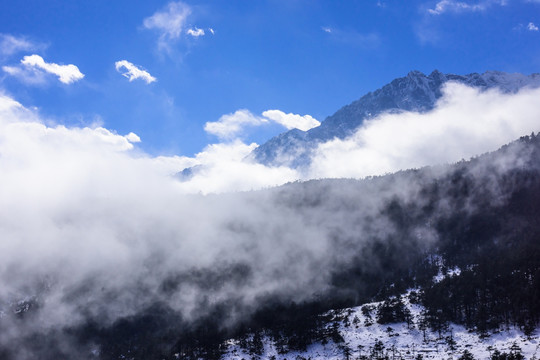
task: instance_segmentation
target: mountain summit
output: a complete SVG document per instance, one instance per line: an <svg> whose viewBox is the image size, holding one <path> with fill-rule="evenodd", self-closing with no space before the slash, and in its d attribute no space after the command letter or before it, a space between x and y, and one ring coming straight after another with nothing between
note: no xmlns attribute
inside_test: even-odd
<svg viewBox="0 0 540 360"><path fill-rule="evenodd" d="M376 91L368 93L350 104L343 107L323 121L320 126L306 131L294 129L281 134L271 139L254 150L253 155L257 162L267 165L285 165L293 167L299 167L309 164L311 152L320 144L334 138L343 139L350 135L362 124L364 120L373 118L383 113L407 111L425 112L434 108L437 101L442 95L443 84L451 81L482 89L498 88L502 91L508 93L515 92L524 87L540 87L540 74L523 75L492 71L487 71L482 74L474 73L466 75L444 74L436 70L427 76L419 71L411 71L407 76L396 79Z"/></svg>

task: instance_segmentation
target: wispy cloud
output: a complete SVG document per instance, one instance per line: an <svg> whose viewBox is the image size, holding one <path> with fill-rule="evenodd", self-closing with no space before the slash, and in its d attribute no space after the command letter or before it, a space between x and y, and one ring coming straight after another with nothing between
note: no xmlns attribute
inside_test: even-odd
<svg viewBox="0 0 540 360"><path fill-rule="evenodd" d="M161 36L167 39L175 39L179 37L184 27L187 18L191 13L191 8L187 5L181 2L171 2L162 10L155 13L151 16L144 19L143 24L145 28L158 30L161 34Z"/></svg>
<svg viewBox="0 0 540 360"><path fill-rule="evenodd" d="M158 48L165 51L170 52L173 43L180 40L183 34L196 38L206 35L206 31L193 25L187 28L187 20L192 13L192 8L188 5L180 1L176 2L169 2L166 6L149 17L144 19L143 23L144 29L154 30L159 33ZM214 30L210 28L207 30L214 35Z"/></svg>
<svg viewBox="0 0 540 360"><path fill-rule="evenodd" d="M442 0L436 3L435 8L430 8L426 11L430 14L435 15L440 15L446 13L476 12L482 11L486 10L493 5L506 5L507 2L504 0L489 0L479 1L475 3L466 2L462 1L448 0Z"/></svg>
<svg viewBox="0 0 540 360"><path fill-rule="evenodd" d="M482 14L497 6L504 6L508 4L508 0L476 0L472 1L444 0L438 0L436 3L432 2L423 4L420 9L421 15L419 19L414 25L414 29L420 43L436 45L444 41L450 34L442 28L439 20L446 15L452 15L457 16L467 14Z"/></svg>
<svg viewBox="0 0 540 360"><path fill-rule="evenodd" d="M8 34L0 34L0 55L8 56L24 51L31 51L35 50L41 46L29 40L25 37L19 36L15 36Z"/></svg>
<svg viewBox="0 0 540 360"><path fill-rule="evenodd" d="M130 82L134 80L139 79L144 81L148 84L156 81L156 78L154 77L148 72L130 62L126 60L121 60L114 63L117 71L123 76L129 79ZM125 68L125 71L121 70Z"/></svg>
<svg viewBox="0 0 540 360"><path fill-rule="evenodd" d="M32 54L34 55L25 56L21 61L19 66L3 66L3 70L7 73L18 78L27 83L42 83L46 81L45 74L51 74L57 76L59 81L65 84L70 84L80 80L84 77L77 66L72 64L64 65L53 63L47 63L40 55Z"/></svg>
<svg viewBox="0 0 540 360"><path fill-rule="evenodd" d="M379 46L381 42L380 36L376 33L361 33L354 30L344 30L327 26L325 26L320 28L331 38L338 42L340 42L355 46L366 48L373 48Z"/></svg>
<svg viewBox="0 0 540 360"><path fill-rule="evenodd" d="M535 23L530 22L527 26L527 29L530 31L539 31L539 27L534 24Z"/></svg>
<svg viewBox="0 0 540 360"><path fill-rule="evenodd" d="M187 30L187 34L188 34L194 37L198 37L203 36L205 35L205 31L202 29L195 27L196 28L191 28Z"/></svg>

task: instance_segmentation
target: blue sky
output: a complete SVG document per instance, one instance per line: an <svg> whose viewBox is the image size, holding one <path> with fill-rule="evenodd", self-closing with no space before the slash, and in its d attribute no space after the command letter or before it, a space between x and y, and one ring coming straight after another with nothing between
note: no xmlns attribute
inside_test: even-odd
<svg viewBox="0 0 540 360"><path fill-rule="evenodd" d="M83 1L39 1L20 0L0 2L0 90L29 108L37 108L43 117L67 126L93 126L97 123L122 135L134 131L142 140L137 146L152 155L175 154L190 156L198 152L207 144L220 141L211 133L205 131L205 124L242 109L258 117L268 109L309 116L320 121L348 103L396 78L416 69L428 73L435 69L445 72L462 74L490 70L529 73L540 72L540 1L525 0L435 1L305 1L301 0L233 1ZM263 126L254 126L242 132L243 141L260 143L287 129L274 121L269 121ZM116 62L123 61L135 71L130 82L127 66L115 67Z"/></svg>

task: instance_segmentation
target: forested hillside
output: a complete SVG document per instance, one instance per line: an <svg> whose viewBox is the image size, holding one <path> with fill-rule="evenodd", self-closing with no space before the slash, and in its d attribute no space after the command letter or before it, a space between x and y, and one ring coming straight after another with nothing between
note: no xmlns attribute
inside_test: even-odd
<svg viewBox="0 0 540 360"><path fill-rule="evenodd" d="M294 220L305 248L290 247L290 258L281 270L271 270L284 290L257 294L253 302L246 302L241 296L256 274L256 264L225 262L164 277L159 289L162 299L169 299L185 289L196 287L203 294L197 308L201 316L193 316L173 308L170 302L157 299L135 315L126 316L107 324L89 313L82 324L53 330L45 334L30 332L13 340L18 346L4 346L0 353L2 358L11 359L20 355L14 349L24 348L30 358L67 358L72 350L57 339L68 339L77 346L82 358L116 359L125 358L138 359L189 358L219 359L231 349L229 339L237 339L237 346L250 349L256 358L270 338L278 353L287 354L293 351L304 351L314 344L342 343L343 337L328 312L377 302L376 307L360 307L364 320L381 325L402 323L446 337L450 324L460 325L481 337L510 328L521 329L526 336L534 336L540 317L540 138L534 134L522 138L494 152L455 164L407 171L361 180L317 180L293 183L278 188L232 195L216 195L208 198L217 204L229 197L242 197L246 203L296 214ZM15 326L31 325L39 315L48 290L42 290L22 301L5 304L0 325L5 332ZM268 226L263 223L225 223L227 230L247 237L257 234L254 226ZM295 278L303 270L311 272L312 282L290 288L284 281ZM275 246L289 246L282 242L281 221L267 228ZM220 299L216 298L218 291L229 286L235 286L239 292ZM311 226L323 226L325 243L315 243L318 232L308 232ZM415 304L423 310L412 316L410 309Z"/></svg>

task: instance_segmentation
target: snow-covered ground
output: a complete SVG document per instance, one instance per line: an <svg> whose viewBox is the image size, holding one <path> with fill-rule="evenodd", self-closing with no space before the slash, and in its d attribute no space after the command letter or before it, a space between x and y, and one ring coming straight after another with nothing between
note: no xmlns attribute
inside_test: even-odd
<svg viewBox="0 0 540 360"><path fill-rule="evenodd" d="M317 359L356 359L364 354L370 359L377 342L382 342L384 348L378 354L387 355L389 359L416 359L419 354L425 359L458 359L466 349L477 359L489 359L491 354L496 350L508 353L519 349L526 359L538 359L540 355L539 328L529 339L519 329L511 328L484 336L468 330L462 326L450 324L447 331L440 334L426 330L425 334L419 327L420 315L423 309L420 305L410 303L407 296L402 296L403 302L411 312L413 320L409 327L404 323L389 324L381 325L376 322L376 309L379 303L364 304L372 309L370 316L362 312L362 306L336 311L329 312L330 321L328 327L337 325L340 335L344 338L344 343L336 343L331 341L325 344L320 342L310 345L305 352L290 352L283 354L278 353L276 347L268 336L263 336L264 349L261 355L250 354L246 349L242 349L237 340L229 340L227 352L223 358L232 360L251 359Z"/></svg>

